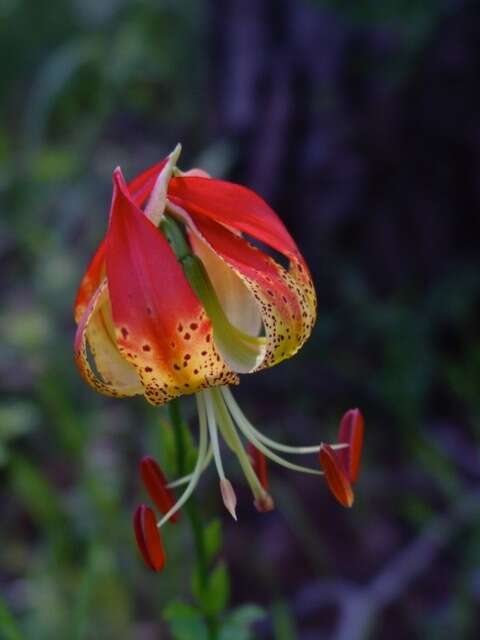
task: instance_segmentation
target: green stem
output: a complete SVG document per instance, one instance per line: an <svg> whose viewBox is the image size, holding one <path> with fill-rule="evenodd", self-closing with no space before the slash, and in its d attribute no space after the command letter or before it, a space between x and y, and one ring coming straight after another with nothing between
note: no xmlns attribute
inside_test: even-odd
<svg viewBox="0 0 480 640"><path fill-rule="evenodd" d="M192 532L196 556L196 568L201 588L206 589L208 585L208 560L206 550L203 522L200 513L195 497L191 496L184 508L184 510L188 518ZM169 414L173 429L176 453L176 464L179 476L183 476L186 472L186 446L184 428L180 407L180 400L174 399L168 405ZM205 621L209 632L209 640L217 640L219 626L217 616L204 612Z"/></svg>

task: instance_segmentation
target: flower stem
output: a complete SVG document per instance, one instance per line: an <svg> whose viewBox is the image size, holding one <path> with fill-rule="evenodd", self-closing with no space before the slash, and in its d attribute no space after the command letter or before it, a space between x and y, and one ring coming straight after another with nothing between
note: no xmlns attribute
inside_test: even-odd
<svg viewBox="0 0 480 640"><path fill-rule="evenodd" d="M201 589L206 589L208 585L208 559L206 549L204 528L197 502L194 496L191 496L185 506L184 509L190 524L195 548L196 560L196 569ZM178 399L173 399L168 405L169 415L173 430L175 442L177 471L180 476L186 474L186 447L183 420L180 408L180 403ZM208 636L209 640L217 640L219 624L217 616L204 612L204 616L208 631Z"/></svg>

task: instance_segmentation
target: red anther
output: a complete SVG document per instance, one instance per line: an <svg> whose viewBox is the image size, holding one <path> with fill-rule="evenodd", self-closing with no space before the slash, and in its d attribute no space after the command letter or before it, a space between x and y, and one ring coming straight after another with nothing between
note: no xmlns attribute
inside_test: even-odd
<svg viewBox="0 0 480 640"><path fill-rule="evenodd" d="M255 500L254 505L257 511L261 513L265 513L274 510L275 506L274 501L270 494L265 492L261 497Z"/></svg>
<svg viewBox="0 0 480 640"><path fill-rule="evenodd" d="M319 456L320 464L324 472L327 483L330 490L337 500L345 507L351 507L354 500L354 496L351 485L343 466L336 453L330 445L322 444L319 451Z"/></svg>
<svg viewBox="0 0 480 640"><path fill-rule="evenodd" d="M154 503L162 514L166 514L175 503L175 498L172 492L167 486L168 482L164 474L155 459L150 456L144 456L140 463L140 472L144 486ZM180 515L177 511L170 519L171 522L176 522Z"/></svg>
<svg viewBox="0 0 480 640"><path fill-rule="evenodd" d="M259 451L250 441L247 446L247 450L251 460L254 471L257 476L262 487L267 492L269 487L268 476L268 472L267 461L265 455L260 451Z"/></svg>
<svg viewBox="0 0 480 640"><path fill-rule="evenodd" d="M135 511L133 521L135 536L138 547L147 566L151 568L153 571L160 572L163 568L165 564L165 555L162 542L153 510L143 503Z"/></svg>
<svg viewBox="0 0 480 640"><path fill-rule="evenodd" d="M344 414L340 424L338 442L341 444L349 444L348 448L337 451L337 455L343 465L351 483L355 483L357 481L360 469L361 458L364 434L364 419L362 414L359 409L351 409Z"/></svg>

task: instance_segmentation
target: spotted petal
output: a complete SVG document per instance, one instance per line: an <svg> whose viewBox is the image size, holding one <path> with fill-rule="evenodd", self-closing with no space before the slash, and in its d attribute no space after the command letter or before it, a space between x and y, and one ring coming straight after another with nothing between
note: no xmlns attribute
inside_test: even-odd
<svg viewBox="0 0 480 640"><path fill-rule="evenodd" d="M78 323L74 348L75 360L81 374L85 381L98 391L106 395L118 397L130 396L143 393L143 389L134 368L124 360L118 351L113 338L113 325L111 319L107 282L105 278L93 295ZM96 372L90 362L89 355L95 360Z"/></svg>
<svg viewBox="0 0 480 640"><path fill-rule="evenodd" d="M209 258L205 265L211 270L212 278L218 280L227 266L230 274L225 283L233 276L239 280L250 295L250 308L253 300L261 317L267 340L267 348L264 360L257 366L258 370L272 365L295 354L302 346L310 334L315 318L316 301L313 286L306 270L298 271L299 263L292 262L289 272L263 252L249 244L246 240L214 222L196 217L192 235L192 245L201 257L207 252L206 246L210 247ZM249 305L245 303L240 319L246 314L250 315ZM215 266L213 255L218 263L223 261L223 270Z"/></svg>
<svg viewBox="0 0 480 640"><path fill-rule="evenodd" d="M236 377L222 360L213 343L211 322L187 281L180 265L162 234L145 216L132 200L120 171L114 172L114 196L106 245L106 267L117 346L125 359L136 369L148 400L155 404L161 404L181 394L192 393L203 387L219 384L236 383Z"/></svg>

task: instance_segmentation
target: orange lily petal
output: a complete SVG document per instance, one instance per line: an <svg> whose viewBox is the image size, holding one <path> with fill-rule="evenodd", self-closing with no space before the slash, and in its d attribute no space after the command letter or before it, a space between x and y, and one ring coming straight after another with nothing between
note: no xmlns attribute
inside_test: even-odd
<svg viewBox="0 0 480 640"><path fill-rule="evenodd" d="M114 196L107 239L106 262L108 283L117 345L124 358L134 366L145 389L145 396L152 404L162 404L179 395L191 393L208 386L235 383L237 379L217 353L211 337L211 323L187 281L180 265L163 235L144 215L131 199L120 170L114 172Z"/></svg>
<svg viewBox="0 0 480 640"><path fill-rule="evenodd" d="M78 323L87 306L89 301L105 275L105 254L106 250L105 239L103 239L94 255L80 284L74 306L74 313L75 321ZM132 199L138 207L143 205L150 195L155 184L159 174L168 162L168 157L155 164L131 181L128 185L128 189Z"/></svg>
<svg viewBox="0 0 480 640"><path fill-rule="evenodd" d="M134 529L137 545L146 564L149 567L154 571L159 572L164 568L165 562L165 555L162 542L153 510L142 503L135 511L133 521Z"/></svg>
<svg viewBox="0 0 480 640"><path fill-rule="evenodd" d="M191 176L171 178L168 188L168 196L170 200L193 215L214 220L229 227L248 234L263 242L288 257L294 257L303 262L301 255L294 241L280 219L264 200L254 192L243 186L221 180Z"/></svg>
<svg viewBox="0 0 480 640"><path fill-rule="evenodd" d="M330 490L337 500L345 507L349 507L353 506L354 496L351 485L343 467L334 450L328 445L322 444L320 448L319 455L320 464L324 472L327 483Z"/></svg>
<svg viewBox="0 0 480 640"><path fill-rule="evenodd" d="M206 251L202 244L206 244L214 251L209 253L219 262L223 261L239 278L250 292L253 303L257 308L262 320L267 340L267 347L264 359L257 369L265 368L294 355L301 347L310 335L316 317L316 301L315 292L307 270L302 268L300 264L292 261L289 272L263 252L217 223L197 217L188 227L192 230L191 241L194 250L203 261ZM206 266L215 285L215 278L221 275L221 269L210 268L207 260ZM244 314L248 306L243 304Z"/></svg>
<svg viewBox="0 0 480 640"><path fill-rule="evenodd" d="M140 394L143 390L139 378L134 369L121 356L112 338L112 334L108 327L111 323L108 302L108 290L105 278L92 297L79 322L76 333L74 347L74 353L75 361L84 380L99 392L109 396L124 397ZM87 344L96 363L97 374L90 365Z"/></svg>
<svg viewBox="0 0 480 640"><path fill-rule="evenodd" d="M102 240L83 277L79 287L74 305L74 313L75 321L78 323L95 291L96 291L105 275L105 240Z"/></svg>
<svg viewBox="0 0 480 640"><path fill-rule="evenodd" d="M351 483L355 483L358 478L360 469L364 432L364 419L362 414L359 409L351 409L344 414L340 424L338 442L341 444L349 444L348 448L337 451L337 454L347 473Z"/></svg>
<svg viewBox="0 0 480 640"><path fill-rule="evenodd" d="M155 164L143 172L128 183L128 189L135 204L140 207L144 204L150 195L155 184L159 174L168 162L168 156Z"/></svg>

